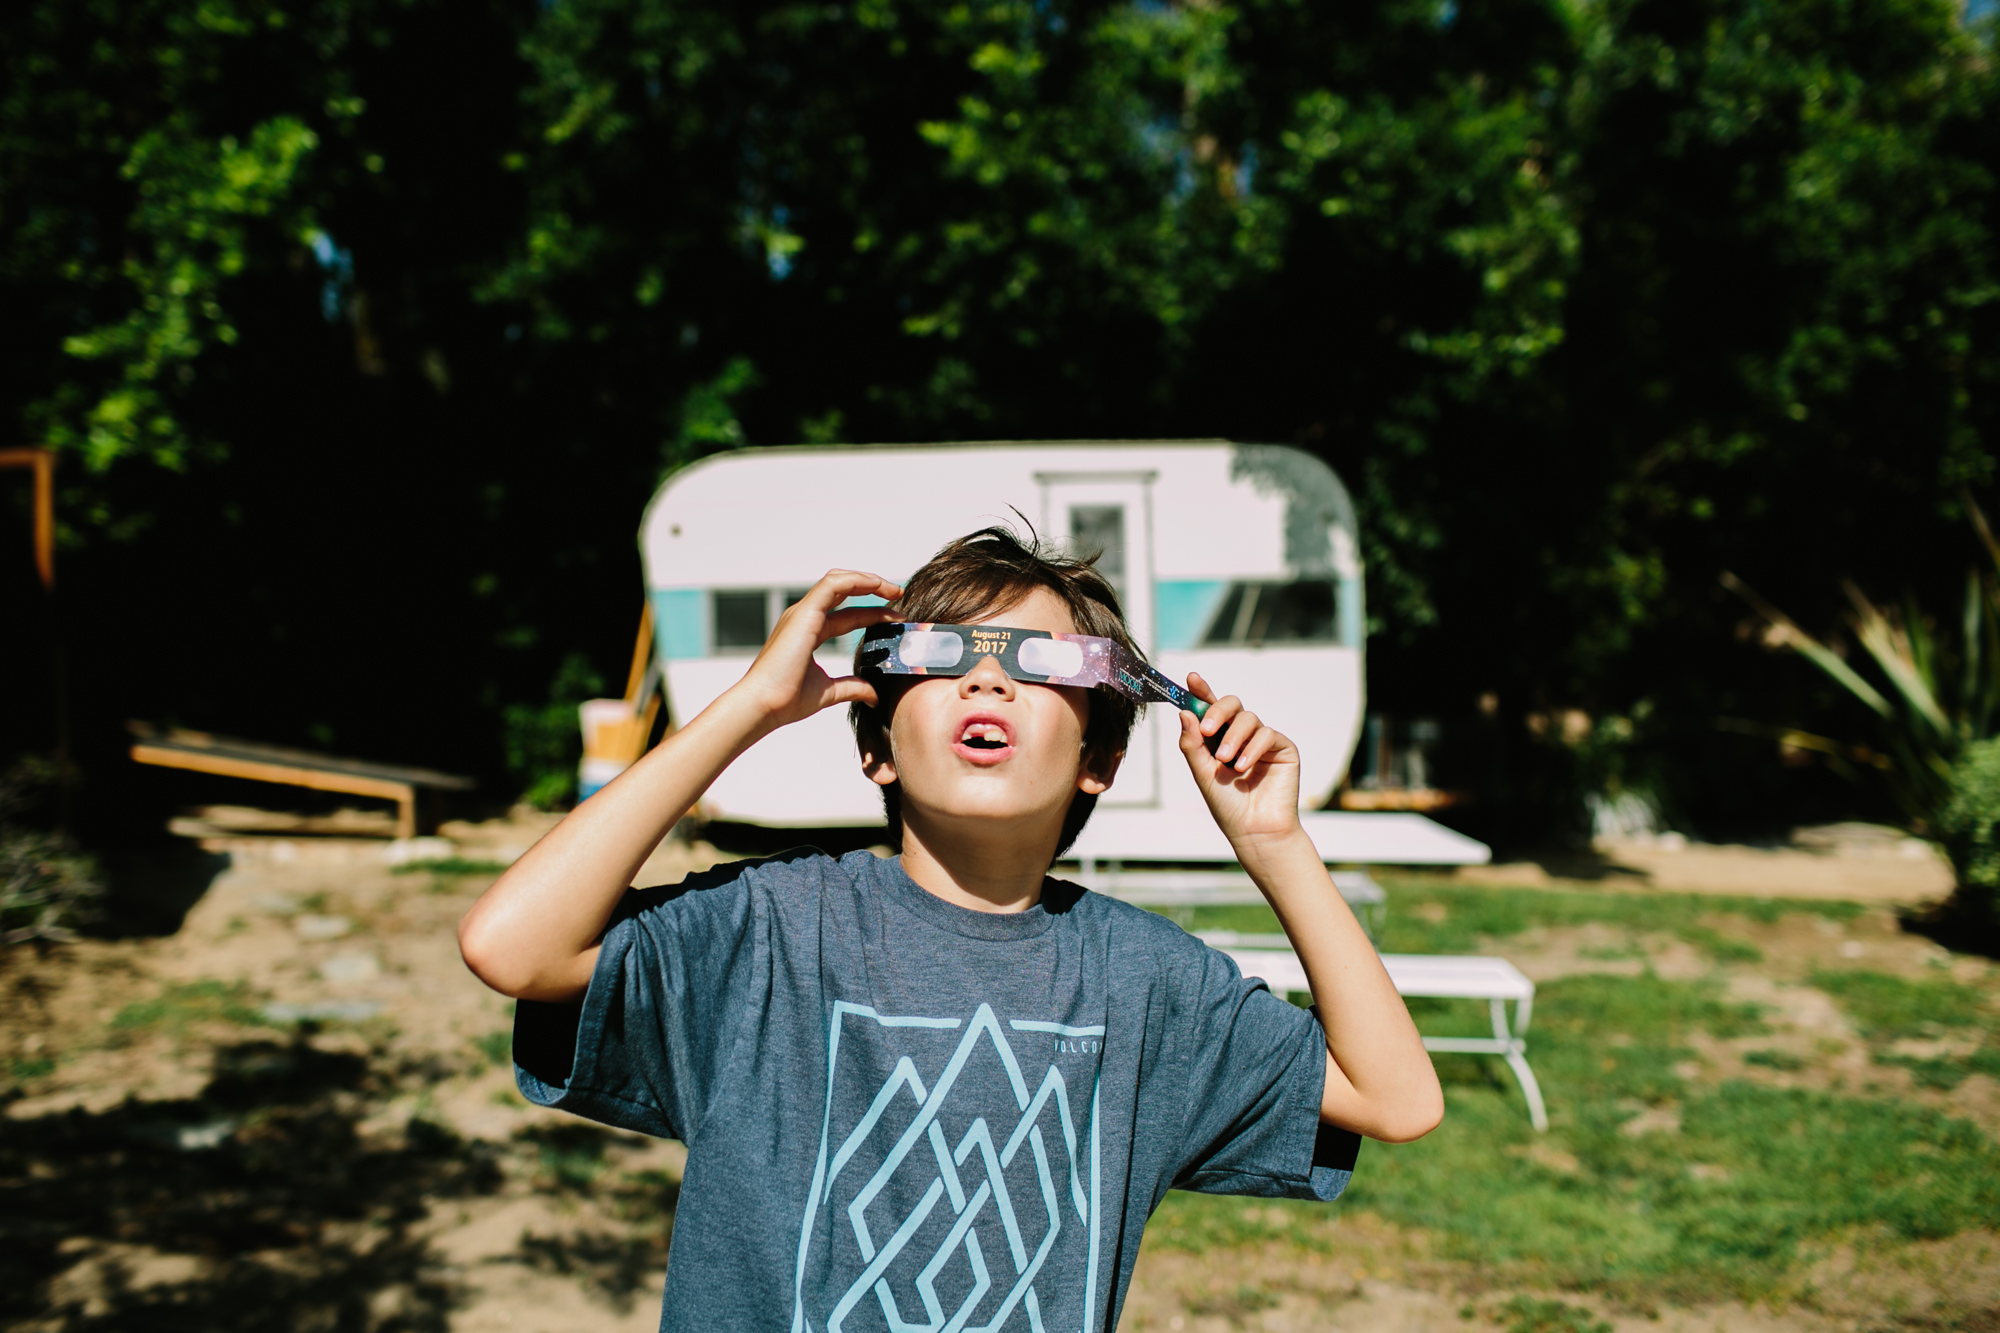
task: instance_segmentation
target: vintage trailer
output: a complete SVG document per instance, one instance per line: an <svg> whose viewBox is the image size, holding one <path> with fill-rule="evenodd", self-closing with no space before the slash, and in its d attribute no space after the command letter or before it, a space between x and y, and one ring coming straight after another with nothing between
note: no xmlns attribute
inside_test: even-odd
<svg viewBox="0 0 2000 1333"><path fill-rule="evenodd" d="M921 446L762 447L713 456L673 474L647 507L640 540L671 717L689 719L741 676L781 611L830 566L905 577L949 540L998 523L1101 554L1099 567L1119 590L1136 642L1174 679L1198 669L1220 692L1237 694L1300 744L1307 825L1328 861L1456 864L1486 860L1486 848L1417 815L1321 811L1337 790L1362 724L1365 676L1363 587L1352 504L1338 478L1320 461L1289 447L1209 441L936 444ZM746 752L708 791L702 810L711 817L779 827L866 826L882 819L879 791L861 775L843 708L780 731ZM1140 723L1121 771L1072 855L1088 862L1211 862L1231 859L1173 745L1175 721L1157 709ZM836 675L851 670L852 635L824 648L821 661Z"/></svg>

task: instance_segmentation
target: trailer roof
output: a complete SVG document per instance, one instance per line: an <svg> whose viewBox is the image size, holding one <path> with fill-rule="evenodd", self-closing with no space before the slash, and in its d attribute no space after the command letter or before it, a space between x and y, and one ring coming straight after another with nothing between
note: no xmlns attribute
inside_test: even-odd
<svg viewBox="0 0 2000 1333"><path fill-rule="evenodd" d="M1336 475L1319 460L1295 448L1214 440L963 442L921 445L764 446L715 455L681 469L663 483L647 510L641 537L649 586L769 586L790 582L836 564L903 578L946 542L988 524L1056 528L1047 509L1052 489L1135 483L1146 494L1156 577L1270 579L1306 576L1359 578L1352 505Z"/></svg>

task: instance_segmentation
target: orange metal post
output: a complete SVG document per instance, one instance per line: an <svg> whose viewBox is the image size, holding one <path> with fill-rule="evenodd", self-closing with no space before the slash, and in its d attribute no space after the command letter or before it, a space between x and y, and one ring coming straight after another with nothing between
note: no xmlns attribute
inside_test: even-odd
<svg viewBox="0 0 2000 1333"><path fill-rule="evenodd" d="M649 664L653 648L653 619L650 598L642 605L642 613L628 677L628 684L623 696L637 708L642 705L637 696Z"/></svg>
<svg viewBox="0 0 2000 1333"><path fill-rule="evenodd" d="M33 525L34 554L38 574L45 590L53 591L54 575L54 508L53 493L54 451L46 447L0 448L0 467L29 467L34 472Z"/></svg>

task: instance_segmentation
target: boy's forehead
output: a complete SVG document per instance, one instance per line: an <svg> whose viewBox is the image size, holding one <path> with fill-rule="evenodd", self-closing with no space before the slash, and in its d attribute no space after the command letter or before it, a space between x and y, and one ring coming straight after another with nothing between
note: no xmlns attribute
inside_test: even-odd
<svg viewBox="0 0 2000 1333"><path fill-rule="evenodd" d="M1070 611L1062 599L1046 588L1036 587L1018 601L979 613L964 623L975 624L997 624L1052 633L1073 634L1079 632Z"/></svg>

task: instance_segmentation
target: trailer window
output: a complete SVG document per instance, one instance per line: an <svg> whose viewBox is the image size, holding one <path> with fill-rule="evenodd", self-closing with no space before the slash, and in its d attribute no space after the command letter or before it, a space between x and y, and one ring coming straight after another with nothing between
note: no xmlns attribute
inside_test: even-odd
<svg viewBox="0 0 2000 1333"><path fill-rule="evenodd" d="M1096 557L1096 570L1110 584L1122 603L1127 600L1126 570L1125 510L1122 505L1077 505L1070 508L1070 544L1072 552L1083 558Z"/></svg>
<svg viewBox="0 0 2000 1333"><path fill-rule="evenodd" d="M713 617L713 646L718 655L760 650L769 632L769 590L716 590L712 595Z"/></svg>
<svg viewBox="0 0 2000 1333"><path fill-rule="evenodd" d="M1331 580L1302 580L1288 583L1266 582L1236 582L1226 592L1201 642L1208 646L1257 646L1265 644L1326 643L1337 642L1336 588Z"/></svg>

